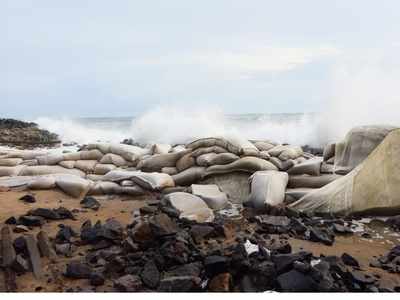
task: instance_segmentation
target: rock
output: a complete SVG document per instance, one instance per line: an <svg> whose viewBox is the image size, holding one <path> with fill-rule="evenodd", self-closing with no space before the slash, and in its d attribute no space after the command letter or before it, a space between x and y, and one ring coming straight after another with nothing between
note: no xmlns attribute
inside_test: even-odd
<svg viewBox="0 0 400 300"><path fill-rule="evenodd" d="M76 236L77 235L74 231L70 226L63 225L61 224L62 226L58 232L57 232L55 240L57 244L58 242L59 244L67 242L71 242L71 238Z"/></svg>
<svg viewBox="0 0 400 300"><path fill-rule="evenodd" d="M254 173L250 178L251 189L251 193L249 199L252 203L255 208L262 208L266 206L276 206L284 202L285 195L285 191L288 181L288 175L286 172L272 171L260 171Z"/></svg>
<svg viewBox="0 0 400 300"><path fill-rule="evenodd" d="M79 261L72 261L67 264L66 268L66 272L64 274L65 277L76 279L88 279L91 277L92 271L89 265L86 264Z"/></svg>
<svg viewBox="0 0 400 300"><path fill-rule="evenodd" d="M352 234L353 232L350 227L335 223L334 222L333 226L332 226L335 233L344 234Z"/></svg>
<svg viewBox="0 0 400 300"><path fill-rule="evenodd" d="M287 254L280 254L274 255L272 256L272 260L275 264L277 273L280 274L286 272L287 272L291 269L294 262L297 261L302 261L310 259L312 255L312 253L308 252L297 252L299 253Z"/></svg>
<svg viewBox="0 0 400 300"><path fill-rule="evenodd" d="M29 232L29 228L23 225L18 225L14 227L13 231L14 233L18 233Z"/></svg>
<svg viewBox="0 0 400 300"><path fill-rule="evenodd" d="M168 235L172 235L176 233L178 229L178 227L174 221L169 217L165 214L157 214L150 219L149 222L150 227L153 233L156 237L159 237Z"/></svg>
<svg viewBox="0 0 400 300"><path fill-rule="evenodd" d="M32 195L29 194L25 195L18 199L21 200L27 203L35 203L36 201L35 197Z"/></svg>
<svg viewBox="0 0 400 300"><path fill-rule="evenodd" d="M345 265L356 267L360 267L360 266L357 260L352 256L346 253L343 253L341 257L342 260Z"/></svg>
<svg viewBox="0 0 400 300"><path fill-rule="evenodd" d="M193 239L196 243L200 243L203 239L209 236L214 232L214 228L212 226L202 225L193 225L192 227L191 225L190 233Z"/></svg>
<svg viewBox="0 0 400 300"><path fill-rule="evenodd" d="M203 266L201 262L196 262L192 263L175 266L167 271L168 276L173 276L171 277L178 276L184 276L199 277L201 272L203 268Z"/></svg>
<svg viewBox="0 0 400 300"><path fill-rule="evenodd" d="M288 217L284 216L280 216L262 215L258 215L260 216L256 216L255 219L260 225L267 228L270 227L280 227L287 228L290 224L290 220Z"/></svg>
<svg viewBox="0 0 400 300"><path fill-rule="evenodd" d="M316 291L316 282L309 276L303 273L296 270L292 270L277 277L277 281L280 287L283 292L311 292Z"/></svg>
<svg viewBox="0 0 400 300"><path fill-rule="evenodd" d="M39 251L36 240L34 236L30 234L29 234L25 236L27 250L30 260L32 268L35 278L39 279L43 277L42 263L41 260Z"/></svg>
<svg viewBox="0 0 400 300"><path fill-rule="evenodd" d="M204 263L206 273L208 277L212 277L218 274L226 272L228 267L228 261L226 257L213 255L205 258Z"/></svg>
<svg viewBox="0 0 400 300"><path fill-rule="evenodd" d="M94 210L98 210L99 209L101 205L94 197L90 196L85 196L84 198L80 203L83 208L89 208Z"/></svg>
<svg viewBox="0 0 400 300"><path fill-rule="evenodd" d="M95 272L90 274L90 284L94 286L99 286L104 285L105 279L103 275L99 273Z"/></svg>
<svg viewBox="0 0 400 300"><path fill-rule="evenodd" d="M160 280L160 273L154 261L150 260L145 265L140 275L140 276L142 280L145 285L152 289L156 289L159 284Z"/></svg>
<svg viewBox="0 0 400 300"><path fill-rule="evenodd" d="M50 241L47 235L44 231L40 231L37 235L38 244L40 252L43 257L46 257L53 261L55 261L57 257L57 256L53 247L52 246Z"/></svg>
<svg viewBox="0 0 400 300"><path fill-rule="evenodd" d="M113 218L109 218L111 219L107 219L105 223L102 227L102 229L98 236L104 238L111 240L122 240L123 236L123 227L121 223L115 219Z"/></svg>
<svg viewBox="0 0 400 300"><path fill-rule="evenodd" d="M20 216L17 223L20 224L27 226L41 226L45 223L45 219L43 217L37 216Z"/></svg>
<svg viewBox="0 0 400 300"><path fill-rule="evenodd" d="M154 214L158 211L157 207L151 206L144 206L139 209L141 214L144 215L149 215Z"/></svg>
<svg viewBox="0 0 400 300"><path fill-rule="evenodd" d="M200 288L201 279L199 277L187 276L176 276L172 277L168 277L161 280L160 283L158 290L160 292L191 292L199 290Z"/></svg>
<svg viewBox="0 0 400 300"><path fill-rule="evenodd" d="M57 214L58 214L60 219L68 219L75 220L75 218L71 211L63 207L59 207L52 210Z"/></svg>
<svg viewBox="0 0 400 300"><path fill-rule="evenodd" d="M17 219L13 216L11 217L10 217L3 223L10 225L15 225L17 223Z"/></svg>
<svg viewBox="0 0 400 300"><path fill-rule="evenodd" d="M21 255L17 255L16 258L12 264L11 267L18 275L23 274L29 271L29 265L28 261L24 259Z"/></svg>
<svg viewBox="0 0 400 300"><path fill-rule="evenodd" d="M57 254L63 255L67 257L72 257L73 254L75 250L75 246L69 243L65 243L61 244L56 244L55 246L55 250Z"/></svg>
<svg viewBox="0 0 400 300"><path fill-rule="evenodd" d="M216 210L224 208L227 204L228 203L228 199L226 194L220 191L217 185L206 185L192 184L191 187L192 194L197 196L204 200L208 206L212 209Z"/></svg>
<svg viewBox="0 0 400 300"><path fill-rule="evenodd" d="M310 230L310 240L316 242L321 242L329 246L333 244L334 240L334 235L331 234L325 230L321 229L318 229L314 227L313 226Z"/></svg>
<svg viewBox="0 0 400 300"><path fill-rule="evenodd" d="M23 253L21 254L27 254L26 241L24 237L23 236L19 236L21 237L16 238L13 243L13 246L17 254Z"/></svg>
<svg viewBox="0 0 400 300"><path fill-rule="evenodd" d="M208 290L211 292L229 292L230 290L230 285L232 280L231 275L230 273L221 273L212 278L210 282L209 281Z"/></svg>
<svg viewBox="0 0 400 300"><path fill-rule="evenodd" d="M201 198L188 193L180 192L176 192L164 196L165 201L172 207L180 212L179 218L199 222L197 223L210 222L214 221L214 216L213 212Z"/></svg>
<svg viewBox="0 0 400 300"><path fill-rule="evenodd" d="M122 292L136 292L142 290L143 286L139 276L129 274L118 278L118 279L114 281L114 287L117 291Z"/></svg>
<svg viewBox="0 0 400 300"><path fill-rule="evenodd" d="M30 210L28 214L32 216L37 216L52 220L57 220L61 218L59 214L54 211L50 209L44 208L35 208L37 209Z"/></svg>
<svg viewBox="0 0 400 300"><path fill-rule="evenodd" d="M10 228L8 226L4 226L1 230L1 239L0 243L1 247L0 247L2 255L2 266L7 267L12 265L16 258L16 253L14 248L13 245L12 237Z"/></svg>
<svg viewBox="0 0 400 300"><path fill-rule="evenodd" d="M361 273L363 272L352 270L354 271L350 271L351 277L353 280L355 282L359 284L373 284L376 280L371 276L367 274Z"/></svg>
<svg viewBox="0 0 400 300"><path fill-rule="evenodd" d="M394 229L399 230L400 230L400 215L396 215L398 216L393 216L388 218L386 221L386 223Z"/></svg>
<svg viewBox="0 0 400 300"><path fill-rule="evenodd" d="M149 223L147 222L141 222L135 226L132 231L133 234L132 237L135 242L141 243L145 243L153 241L155 238L153 234L152 230Z"/></svg>

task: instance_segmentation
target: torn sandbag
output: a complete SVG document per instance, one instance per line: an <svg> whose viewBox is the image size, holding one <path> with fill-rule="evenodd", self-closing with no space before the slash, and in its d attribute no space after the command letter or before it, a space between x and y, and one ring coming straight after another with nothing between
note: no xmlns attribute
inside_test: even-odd
<svg viewBox="0 0 400 300"><path fill-rule="evenodd" d="M282 204L284 200L285 196L285 191L288 181L288 175L286 172L272 171L258 171L253 174L250 178L251 186L251 192L249 200L255 208L262 208L266 206L276 206Z"/></svg>

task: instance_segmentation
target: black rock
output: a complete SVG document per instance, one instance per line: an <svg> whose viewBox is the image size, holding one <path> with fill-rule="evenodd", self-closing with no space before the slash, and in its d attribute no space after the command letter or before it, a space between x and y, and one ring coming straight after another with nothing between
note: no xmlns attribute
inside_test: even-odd
<svg viewBox="0 0 400 300"><path fill-rule="evenodd" d="M5 222L5 224L11 225L15 225L17 223L17 219L13 216L11 217L9 217Z"/></svg>
<svg viewBox="0 0 400 300"><path fill-rule="evenodd" d="M22 257L21 255L17 255L16 258L11 266L12 269L18 274L24 274L24 273L29 271L29 262Z"/></svg>
<svg viewBox="0 0 400 300"><path fill-rule="evenodd" d="M343 253L341 257L341 258L345 265L356 267L360 267L359 263L358 262L355 258L350 255L346 253Z"/></svg>
<svg viewBox="0 0 400 300"><path fill-rule="evenodd" d="M114 281L114 287L117 291L122 292L136 292L142 290L143 286L143 285L139 276L129 274L121 277Z"/></svg>
<svg viewBox="0 0 400 300"><path fill-rule="evenodd" d="M335 223L333 225L333 229L335 233L342 234L352 234L353 232L350 227Z"/></svg>
<svg viewBox="0 0 400 300"><path fill-rule="evenodd" d="M149 219L149 224L151 229L154 235L157 237L176 234L178 229L177 225L168 215L164 214L158 214Z"/></svg>
<svg viewBox="0 0 400 300"><path fill-rule="evenodd" d="M113 218L106 220L105 224L101 226L101 229L95 225L95 230L97 230L96 234L98 238L103 238L111 240L122 240L123 236L123 228L122 224Z"/></svg>
<svg viewBox="0 0 400 300"><path fill-rule="evenodd" d="M41 226L45 223L45 219L43 217L37 216L20 216L17 223L20 224L27 226Z"/></svg>
<svg viewBox="0 0 400 300"><path fill-rule="evenodd" d="M152 206L144 206L139 209L141 214L144 215L152 214L156 213L158 209L156 208L158 207Z"/></svg>
<svg viewBox="0 0 400 300"><path fill-rule="evenodd" d="M214 229L212 226L204 225L192 225L190 229L190 233L193 239L196 243L200 243L203 239L211 236L214 231Z"/></svg>
<svg viewBox="0 0 400 300"><path fill-rule="evenodd" d="M94 210L98 210L99 209L101 205L94 197L90 196L86 196L80 203L83 208L89 208Z"/></svg>
<svg viewBox="0 0 400 300"><path fill-rule="evenodd" d="M72 212L66 208L62 207L57 208L52 210L60 216L60 219L68 219L75 220L75 218Z"/></svg>
<svg viewBox="0 0 400 300"><path fill-rule="evenodd" d="M400 215L396 215L398 216L393 216L388 218L386 221L387 224L393 228L397 230L400 230Z"/></svg>
<svg viewBox="0 0 400 300"><path fill-rule="evenodd" d="M334 241L334 235L331 234L325 230L312 227L310 230L310 240L316 242L321 242L326 245L332 245Z"/></svg>
<svg viewBox="0 0 400 300"><path fill-rule="evenodd" d="M226 257L213 255L205 258L204 263L206 273L209 278L211 278L218 274L227 272L228 266L228 260Z"/></svg>
<svg viewBox="0 0 400 300"><path fill-rule="evenodd" d="M172 277L168 277L161 280L160 283L158 290L160 292L190 292L197 291L200 289L201 279L197 277L189 276L176 276Z"/></svg>
<svg viewBox="0 0 400 300"><path fill-rule="evenodd" d="M36 201L35 197L32 195L26 194L28 195L25 195L18 199L21 200L27 203L35 203Z"/></svg>
<svg viewBox="0 0 400 300"><path fill-rule="evenodd" d="M353 280L355 282L359 284L373 284L376 280L375 278L367 274L363 273L359 271L350 271L351 277Z"/></svg>
<svg viewBox="0 0 400 300"><path fill-rule="evenodd" d="M201 262L193 262L195 263L191 263L179 266L175 266L169 270L167 272L169 276L186 276L199 277L203 268L203 266Z"/></svg>
<svg viewBox="0 0 400 300"><path fill-rule="evenodd" d="M104 276L101 274L97 272L95 272L90 275L90 284L94 286L100 286L104 284L105 280Z"/></svg>
<svg viewBox="0 0 400 300"><path fill-rule="evenodd" d="M97 241L98 235L99 230L101 230L101 223L100 225L96 227L96 226L93 227L91 222L89 219L82 224L80 231L80 236L81 240L87 243L93 243Z"/></svg>
<svg viewBox="0 0 400 300"><path fill-rule="evenodd" d="M13 243L13 246L17 254L24 253L26 254L27 253L26 242L25 238L23 236L19 236L21 237L16 238Z"/></svg>
<svg viewBox="0 0 400 300"><path fill-rule="evenodd" d="M304 252L300 252L291 254L280 254L274 255L272 256L272 260L275 264L277 273L280 274L288 271L293 268L293 263L296 261L307 261L311 258L312 254L313 253L302 251Z"/></svg>
<svg viewBox="0 0 400 300"><path fill-rule="evenodd" d="M165 261L165 264L169 267L179 264L185 264L189 262L189 258L192 252L190 250L185 242L174 240L169 240L171 241L167 241L161 245L160 249L160 253L163 257Z"/></svg>
<svg viewBox="0 0 400 300"><path fill-rule="evenodd" d="M76 236L77 235L74 231L70 226L62 225L62 226L58 232L57 232L55 240L57 244L58 243L61 244L67 242L71 242L71 238Z"/></svg>
<svg viewBox="0 0 400 300"><path fill-rule="evenodd" d="M308 273L311 269L311 268L310 264L309 264L305 262L295 261L293 264L293 268L298 271L304 273Z"/></svg>
<svg viewBox="0 0 400 300"><path fill-rule="evenodd" d="M277 281L279 285L281 290L285 292L311 292L316 291L316 283L312 277L305 274L296 270L292 270L277 277Z"/></svg>
<svg viewBox="0 0 400 300"><path fill-rule="evenodd" d="M141 278L144 284L149 287L149 288L154 289L159 285L160 279L160 273L155 263L151 260L145 264L145 265L140 275Z"/></svg>
<svg viewBox="0 0 400 300"><path fill-rule="evenodd" d="M91 277L92 270L91 270L90 266L84 263L77 261L72 261L67 264L66 271L64 275L65 276L69 278L80 279L87 279Z"/></svg>
<svg viewBox="0 0 400 300"><path fill-rule="evenodd" d="M264 215L254 217L259 224L268 226L287 227L290 225L290 220L288 217L284 216L280 216Z"/></svg>
<svg viewBox="0 0 400 300"><path fill-rule="evenodd" d="M60 215L51 209L43 208L37 208L32 210L27 214L34 216L39 216L45 218L45 219L56 220L60 219Z"/></svg>

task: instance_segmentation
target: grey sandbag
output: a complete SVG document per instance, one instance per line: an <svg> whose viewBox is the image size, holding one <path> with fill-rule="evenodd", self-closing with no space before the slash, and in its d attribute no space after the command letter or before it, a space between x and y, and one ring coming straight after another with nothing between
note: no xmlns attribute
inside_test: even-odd
<svg viewBox="0 0 400 300"><path fill-rule="evenodd" d="M187 153L177 160L176 164L176 168L178 172L181 172L191 167L195 166L195 161L194 156L193 158L190 152L188 153Z"/></svg>
<svg viewBox="0 0 400 300"><path fill-rule="evenodd" d="M223 153L228 153L228 150L222 147L218 146L210 146L212 147L207 147L197 148L197 149L193 151L191 155L194 157L197 157L204 154L209 153L218 153L216 154Z"/></svg>
<svg viewBox="0 0 400 300"><path fill-rule="evenodd" d="M56 165L60 162L64 160L63 158L63 154L51 154L43 156L39 156L35 159L37 159L39 165L46 165L50 166L52 165Z"/></svg>
<svg viewBox="0 0 400 300"><path fill-rule="evenodd" d="M323 161L325 162L329 160L331 158L335 156L335 150L336 144L334 143L330 143L324 147L323 156Z"/></svg>
<svg viewBox="0 0 400 300"><path fill-rule="evenodd" d="M7 176L17 176L21 174L21 172L28 166L22 165L16 165L18 166L8 167L0 167L0 177Z"/></svg>
<svg viewBox="0 0 400 300"><path fill-rule="evenodd" d="M391 126L360 126L352 129L346 136L343 142L336 144L335 155L335 167L346 167L351 169L355 167L365 160L368 156L383 140L388 134L396 128Z"/></svg>
<svg viewBox="0 0 400 300"><path fill-rule="evenodd" d="M255 142L254 143L254 144L259 151L267 151L275 147L275 145L271 143L263 141L257 141Z"/></svg>
<svg viewBox="0 0 400 300"><path fill-rule="evenodd" d="M122 144L98 143L94 143L96 144L89 144L86 148L90 150L92 149L96 149L100 150L103 154L111 153L116 154L121 156L126 160L132 162L137 162L138 159L143 156L147 154L150 154L151 149L142 148L137 146Z"/></svg>
<svg viewBox="0 0 400 300"><path fill-rule="evenodd" d="M97 160L77 160L74 167L77 169L81 170L86 173L93 173L98 162Z"/></svg>
<svg viewBox="0 0 400 300"><path fill-rule="evenodd" d="M64 160L58 163L58 164L63 167L69 169L73 169L75 166L76 161L72 160Z"/></svg>
<svg viewBox="0 0 400 300"><path fill-rule="evenodd" d="M288 181L288 175L286 172L272 171L260 171L255 173L250 177L251 187L251 192L249 200L253 205L254 207L259 208L265 207L266 205L271 206L276 206L282 204L285 198L285 192Z"/></svg>
<svg viewBox="0 0 400 300"><path fill-rule="evenodd" d="M203 167L192 167L190 168L185 170L177 174L172 176L173 181L174 179L175 185L182 186L187 186L197 182L203 178L205 174L207 168Z"/></svg>
<svg viewBox="0 0 400 300"><path fill-rule="evenodd" d="M96 181L102 181L103 179L103 175L93 174L87 174L85 178L87 179L95 182Z"/></svg>
<svg viewBox="0 0 400 300"><path fill-rule="evenodd" d="M170 152L174 153L183 151L187 150L184 145L177 145L173 147Z"/></svg>
<svg viewBox="0 0 400 300"><path fill-rule="evenodd" d="M310 159L296 165L287 171L291 175L300 175L307 174L313 176L319 176L320 174L320 170L322 162L322 157L317 157Z"/></svg>
<svg viewBox="0 0 400 300"><path fill-rule="evenodd" d="M228 151L237 155L257 155L258 150L252 143L247 140L234 136L228 137L217 137L205 138L194 141L185 146L191 149L205 148L214 146L218 146L227 149Z"/></svg>
<svg viewBox="0 0 400 300"><path fill-rule="evenodd" d="M161 172L169 175L174 175L178 173L178 171L176 167L165 167L161 169Z"/></svg>
<svg viewBox="0 0 400 300"><path fill-rule="evenodd" d="M186 151L180 151L182 152L163 154L159 154L153 155L147 158L140 160L138 164L137 165L137 169L147 172L159 172L164 167L175 167L176 164L179 159L189 151L185 152Z"/></svg>
<svg viewBox="0 0 400 300"><path fill-rule="evenodd" d="M123 189L120 185L114 182L106 181L98 181L93 184L90 189L88 193L88 194L93 195L107 195L118 194L122 194Z"/></svg>
<svg viewBox="0 0 400 300"><path fill-rule="evenodd" d="M290 176L289 178L288 187L291 188L320 188L324 186L341 177L343 177L341 175L331 174L324 174L326 175L314 176L304 175L300 175Z"/></svg>
<svg viewBox="0 0 400 300"><path fill-rule="evenodd" d="M13 167L18 165L22 163L23 161L23 159L21 158L2 158L4 159L0 159L0 166L2 166Z"/></svg>
<svg viewBox="0 0 400 300"><path fill-rule="evenodd" d="M211 166L206 169L206 176L213 174L222 173L227 173L237 171L242 171L252 173L257 171L272 170L277 170L276 166L269 162L265 160L255 157L243 157L238 160L226 165L217 165Z"/></svg>
<svg viewBox="0 0 400 300"><path fill-rule="evenodd" d="M128 163L123 157L112 153L108 153L103 156L100 161L101 164L112 164L118 167L124 166L128 165Z"/></svg>
<svg viewBox="0 0 400 300"><path fill-rule="evenodd" d="M52 189L56 187L56 178L52 176L37 176L37 177L32 180L32 181L28 183L28 188L34 190L41 190Z"/></svg>
<svg viewBox="0 0 400 300"><path fill-rule="evenodd" d="M163 200L169 205L179 212L179 218L197 222L200 223L207 222L211 222L214 220L214 216L213 212L201 198L191 194L183 192L174 192L176 193L171 193L164 196Z"/></svg>
<svg viewBox="0 0 400 300"><path fill-rule="evenodd" d="M211 165L211 160L218 154L214 153L206 153L201 155L196 158L196 164L200 166L207 167Z"/></svg>
<svg viewBox="0 0 400 300"><path fill-rule="evenodd" d="M333 174L334 172L334 166L333 164L329 164L325 162L324 161L321 165L321 169L320 170L321 174Z"/></svg>
<svg viewBox="0 0 400 300"><path fill-rule="evenodd" d="M81 177L85 177L85 173L80 170L76 169L67 169L57 165L55 166L27 166L23 168L19 175L24 176L48 175L51 174L66 174L75 175Z"/></svg>
<svg viewBox="0 0 400 300"><path fill-rule="evenodd" d="M223 165L231 163L239 159L240 158L236 155L232 153L218 153L220 154L212 153L206 153L208 154L204 154L197 157L196 160L197 165L207 167L213 165Z"/></svg>
<svg viewBox="0 0 400 300"><path fill-rule="evenodd" d="M103 176L103 179L106 181L119 182L125 180L131 180L143 188L149 190L153 190L158 191L163 189L163 188L175 186L174 182L171 176L167 174L152 172L154 173L147 173L138 171L113 170Z"/></svg>
<svg viewBox="0 0 400 300"><path fill-rule="evenodd" d="M268 161L275 165L278 169L282 171L286 171L293 167L295 164L296 163L292 160L281 161L279 158L275 157L270 157Z"/></svg>
<svg viewBox="0 0 400 300"><path fill-rule="evenodd" d="M153 155L156 154L165 154L169 153L172 149L171 145L167 144L153 144L151 148L151 152Z"/></svg>
<svg viewBox="0 0 400 300"><path fill-rule="evenodd" d="M295 159L303 155L303 151L301 147L297 146L291 146L287 145L283 151L279 154L279 159L282 159L280 160L285 161L291 159Z"/></svg>
<svg viewBox="0 0 400 300"><path fill-rule="evenodd" d="M102 175L106 174L111 171L117 168L115 165L111 164L105 164L100 163L96 164L94 169L94 173L98 175Z"/></svg>
<svg viewBox="0 0 400 300"><path fill-rule="evenodd" d="M228 199L226 194L220 191L220 190L217 185L213 184L206 185L198 184L192 184L191 186L191 190L192 194L202 198L211 209L216 210L222 209L227 206L228 202Z"/></svg>

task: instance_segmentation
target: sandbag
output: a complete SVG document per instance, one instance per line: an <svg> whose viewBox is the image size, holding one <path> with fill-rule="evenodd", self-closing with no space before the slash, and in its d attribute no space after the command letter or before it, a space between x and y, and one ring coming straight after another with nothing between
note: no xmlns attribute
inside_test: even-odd
<svg viewBox="0 0 400 300"><path fill-rule="evenodd" d="M174 146L171 150L170 152L174 153L183 151L188 150L184 147L186 146L180 145L176 145L178 146Z"/></svg>
<svg viewBox="0 0 400 300"><path fill-rule="evenodd" d="M211 165L211 160L216 157L217 154L215 153L207 153L202 155L201 155L196 158L196 164L200 166L207 167Z"/></svg>
<svg viewBox="0 0 400 300"><path fill-rule="evenodd" d="M104 181L98 181L93 184L90 189L88 193L88 194L93 195L107 195L118 194L122 194L123 189L120 185L114 182Z"/></svg>
<svg viewBox="0 0 400 300"><path fill-rule="evenodd" d="M209 153L218 153L216 154L223 153L227 153L228 151L228 150L222 147L218 146L213 146L209 147L205 147L197 148L197 149L193 151L191 155L196 158L197 157L204 154Z"/></svg>
<svg viewBox="0 0 400 300"><path fill-rule="evenodd" d="M12 150L8 152L3 158L21 158L24 160L29 160L34 159L39 156L43 156L49 154L47 151L27 150Z"/></svg>
<svg viewBox="0 0 400 300"><path fill-rule="evenodd" d="M200 223L207 222L211 222L214 220L214 216L213 212L201 198L191 194L183 192L176 192L165 195L163 199L166 203L175 209L179 212L179 218L197 222Z"/></svg>
<svg viewBox="0 0 400 300"><path fill-rule="evenodd" d="M166 154L170 152L172 148L171 145L167 144L153 144L151 148L151 152L153 155L156 154Z"/></svg>
<svg viewBox="0 0 400 300"><path fill-rule="evenodd" d="M279 156L286 148L286 146L282 145L277 145L272 148L268 150L268 152L271 156L278 157L279 157Z"/></svg>
<svg viewBox="0 0 400 300"><path fill-rule="evenodd" d="M174 179L175 185L182 186L187 186L193 183L197 182L203 178L206 172L206 168L204 167L192 167L190 168L185 170L177 174L172 176L173 181Z"/></svg>
<svg viewBox="0 0 400 300"><path fill-rule="evenodd" d="M103 179L103 175L93 174L87 174L85 178L92 181L102 181Z"/></svg>
<svg viewBox="0 0 400 300"><path fill-rule="evenodd" d="M177 174L178 172L177 168L175 167L165 167L161 169L161 172L166 174L173 175Z"/></svg>
<svg viewBox="0 0 400 300"><path fill-rule="evenodd" d="M207 167L213 165L223 165L231 163L239 159L240 158L236 155L232 153L218 153L220 154L212 153L206 153L208 154L204 154L197 157L196 160L197 165Z"/></svg>
<svg viewBox="0 0 400 300"><path fill-rule="evenodd" d="M68 169L72 169L76 167L75 166L76 161L74 160L64 160L58 163L58 164L63 167Z"/></svg>
<svg viewBox="0 0 400 300"><path fill-rule="evenodd" d="M82 197L87 194L87 193L90 189L92 182L78 176L66 174L64 175L57 175L56 180L56 186L62 190L65 193L73 197L78 198Z"/></svg>
<svg viewBox="0 0 400 300"><path fill-rule="evenodd" d="M194 150L200 148L206 148L214 146L218 146L227 149L228 151L237 155L257 155L258 150L252 143L247 140L243 139L239 137L213 137L211 138L203 138L192 142L187 145L186 144L186 148L192 149Z"/></svg>
<svg viewBox="0 0 400 300"><path fill-rule="evenodd" d="M18 165L22 163L23 161L23 159L19 158L3 158L5 159L0 159L0 166L2 166L13 167Z"/></svg>
<svg viewBox="0 0 400 300"><path fill-rule="evenodd" d="M343 177L341 175L331 174L324 174L326 175L314 176L304 175L300 175L290 176L289 178L288 187L291 188L320 188L328 184L341 177Z"/></svg>
<svg viewBox="0 0 400 300"><path fill-rule="evenodd" d="M28 167L27 166L21 165L16 165L18 166L10 167L0 167L0 177L7 176L16 176L20 175L24 168Z"/></svg>
<svg viewBox="0 0 400 300"><path fill-rule="evenodd" d="M335 147L336 147L335 143L330 143L324 147L323 156L323 161L325 162L327 161L331 158L335 156Z"/></svg>
<svg viewBox="0 0 400 300"><path fill-rule="evenodd" d="M159 172L164 167L175 167L175 166L177 162L181 157L187 153L188 152L182 151L181 152L164 154L158 154L151 156L148 158L140 160L138 164L137 165L137 169L147 172Z"/></svg>
<svg viewBox="0 0 400 300"><path fill-rule="evenodd" d="M259 158L255 157L243 157L229 164L223 165L217 165L211 166L206 169L206 176L213 174L220 173L227 173L237 171L242 171L252 173L257 171L270 170L277 170L276 166L269 162Z"/></svg>
<svg viewBox="0 0 400 300"><path fill-rule="evenodd" d="M75 168L81 170L86 173L93 173L98 162L97 160L77 160L75 164Z"/></svg>
<svg viewBox="0 0 400 300"><path fill-rule="evenodd" d="M355 167L367 158L367 157L382 141L388 134L396 128L389 126L360 126L352 129L341 143L336 143L335 154L335 167L348 167L351 169Z"/></svg>
<svg viewBox="0 0 400 300"><path fill-rule="evenodd" d="M176 164L176 168L178 172L181 172L191 167L195 166L196 162L194 156L193 158L190 152L188 153L187 153L177 160ZM182 151L181 153L183 153Z"/></svg>
<svg viewBox="0 0 400 300"><path fill-rule="evenodd" d="M306 195L312 192L317 190L318 189L308 188L287 188L285 192L285 197L288 196L289 196L292 198L296 199L296 201L300 199Z"/></svg>
<svg viewBox="0 0 400 300"><path fill-rule="evenodd" d="M275 157L270 157L269 160L269 162L276 166L279 169L277 170L285 171L289 170L291 168L295 165L295 162L292 160L281 161L279 158Z"/></svg>
<svg viewBox="0 0 400 300"><path fill-rule="evenodd" d="M260 151L267 151L275 147L275 145L271 143L263 141L257 141L255 142L254 143L255 147Z"/></svg>
<svg viewBox="0 0 400 300"><path fill-rule="evenodd" d="M102 175L106 174L111 171L117 168L115 165L111 164L106 164L98 163L95 165L94 172L94 173L98 175Z"/></svg>
<svg viewBox="0 0 400 300"><path fill-rule="evenodd" d="M291 175L300 175L307 174L313 176L319 176L322 162L322 157L317 157L310 159L296 165L289 169L288 172Z"/></svg>
<svg viewBox="0 0 400 300"><path fill-rule="evenodd" d="M106 181L119 182L125 180L131 180L143 188L149 190L153 190L158 191L163 189L163 188L175 186L174 182L171 176L167 174L159 173L146 173L139 171L112 170L102 178Z"/></svg>
<svg viewBox="0 0 400 300"><path fill-rule="evenodd" d="M288 175L286 172L272 171L258 171L253 174L250 178L251 186L251 192L249 200L255 208L261 208L266 206L276 206L282 204L284 200L285 196L285 191L288 181Z"/></svg>
<svg viewBox="0 0 400 300"><path fill-rule="evenodd" d="M50 154L48 155L43 156L39 156L35 159L37 159L39 165L48 165L46 166L56 165L60 162L63 161L63 155L61 154Z"/></svg>
<svg viewBox="0 0 400 300"><path fill-rule="evenodd" d="M321 165L321 166L320 170L321 174L333 174L334 172L334 165L326 163L327 162L323 162Z"/></svg>
<svg viewBox="0 0 400 300"><path fill-rule="evenodd" d="M38 161L35 159L31 159L29 160L23 160L21 164L24 165L30 166L34 166L38 165Z"/></svg>
<svg viewBox="0 0 400 300"><path fill-rule="evenodd" d="M101 164L112 164L118 167L126 166L128 163L124 158L118 155L112 153L108 153L103 156L100 161Z"/></svg>
<svg viewBox="0 0 400 300"><path fill-rule="evenodd" d="M104 154L111 153L116 154L121 156L126 160L132 162L136 162L139 158L143 156L143 155L150 154L151 149L142 148L137 146L122 144L99 143L94 143L96 144L90 144L86 147L88 150L97 149L103 153Z"/></svg>
<svg viewBox="0 0 400 300"><path fill-rule="evenodd" d="M295 159L303 155L303 151L301 147L297 146L291 146L287 145L289 146L285 146L285 148L279 155L279 159L283 161L285 161L291 159Z"/></svg>
<svg viewBox="0 0 400 300"><path fill-rule="evenodd" d="M40 175L59 174L66 174L75 175L81 177L85 177L85 173L80 170L76 169L67 169L57 165L55 166L27 166L21 170L21 171L19 175L24 176L35 176Z"/></svg>
<svg viewBox="0 0 400 300"><path fill-rule="evenodd" d="M56 187L56 178L55 178L52 176L39 176L35 178L32 181L28 183L28 188L34 190L41 190L52 189Z"/></svg>
<svg viewBox="0 0 400 300"><path fill-rule="evenodd" d="M348 174L321 188L305 196L298 201L292 204L291 207L298 210L313 213L331 214L336 215L361 214L388 214L392 215L399 213L400 207L400 129L396 129L391 131L382 142L366 159Z"/></svg>
<svg viewBox="0 0 400 300"><path fill-rule="evenodd" d="M222 209L227 206L228 202L228 200L227 195L219 190L218 186L214 184L206 185L192 184L191 186L191 190L192 194L197 196L204 200L210 209L217 210Z"/></svg>
<svg viewBox="0 0 400 300"><path fill-rule="evenodd" d="M81 160L94 160L98 161L102 159L103 155L103 153L97 149L95 149L88 151L89 150L84 150L76 152L74 152L63 154L63 160L76 160L74 161Z"/></svg>

